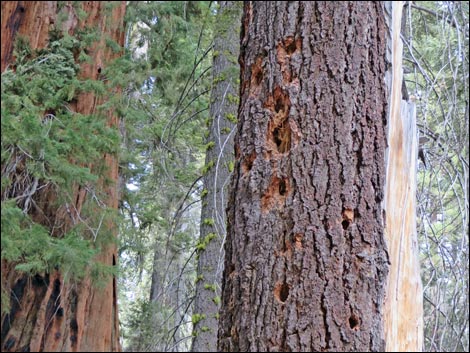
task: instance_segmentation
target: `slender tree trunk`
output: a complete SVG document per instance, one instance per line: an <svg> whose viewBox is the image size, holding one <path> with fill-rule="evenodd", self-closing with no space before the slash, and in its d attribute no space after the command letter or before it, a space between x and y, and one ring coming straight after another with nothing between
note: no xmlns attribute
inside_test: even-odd
<svg viewBox="0 0 470 353"><path fill-rule="evenodd" d="M212 70L213 82L210 114L211 118L210 133L208 139L206 158L207 171L204 177L204 188L202 201L200 238L197 249L198 259L198 265L195 300L193 315L193 333L194 337L192 350L196 352L217 352L218 313L220 302L220 292L224 253L223 244L226 233L225 209L227 201L227 186L234 164L233 157L233 137L238 105L238 88L239 68L238 63L240 22L242 7L240 2L228 1L221 1L215 32L213 55L213 66Z"/></svg>
<svg viewBox="0 0 470 353"><path fill-rule="evenodd" d="M38 274L31 278L16 272L13 264L2 260L2 288L11 288L11 312L2 315L1 339L2 351L120 351L119 339L116 282L114 278L109 278L101 289L94 286L89 276L78 283L64 282L64 275L58 270L51 273ZM67 1L60 9L56 1L10 1L1 3L2 16L1 25L2 48L1 53L1 72L13 61L13 43L18 35L26 36L33 50L45 47L48 43L49 33L53 28L60 29L72 35L78 30L89 28L98 28L99 39L89 50L90 62L81 65L80 76L87 79L100 79L100 73L107 63L119 55L112 51L107 45L106 38L113 40L122 46L124 42L124 33L123 22L126 6L125 2L115 2L113 8L107 14L106 3L97 1L83 2L79 5L87 16L83 19L78 15L76 6ZM54 206L57 200L53 189L46 187L37 195L36 203L42 210L41 214L31 214L32 219L41 224L60 224L60 228L51 231L51 236L61 236L71 229L80 214L85 199L89 196L88 191L77 185L74 191L73 204ZM99 184L100 190L106 195L103 201L107 208L117 209L118 197L117 191L118 169L117 159L115 155L105 154L100 165L90 165L89 168L98 168L106 170ZM105 100L90 93L81 93L70 104L70 109L84 115L93 114ZM111 266L116 265L116 245L103 246L95 261ZM117 116L110 111L106 113L108 126L117 126Z"/></svg>
<svg viewBox="0 0 470 353"><path fill-rule="evenodd" d="M388 147L386 156L387 168L384 208L386 212L385 223L385 232L391 264L387 284L386 299L384 307L384 312L386 351L393 352L415 352L423 350L423 300L416 225L416 186L417 138L416 111L414 102L407 102L402 99L402 55L403 47L400 36L402 13L402 2L385 2L388 14L390 34L389 43L389 55L392 66L391 75L386 79L390 89L390 110L388 126Z"/></svg>
<svg viewBox="0 0 470 353"><path fill-rule="evenodd" d="M228 225L218 346L221 351L384 351L383 306L388 267L388 256L385 243L382 204L384 193L386 132L388 97L384 79L387 68L386 55L386 28L383 4L379 2L246 2L244 7L241 54L241 101L237 136L235 141L236 161L228 205Z"/></svg>

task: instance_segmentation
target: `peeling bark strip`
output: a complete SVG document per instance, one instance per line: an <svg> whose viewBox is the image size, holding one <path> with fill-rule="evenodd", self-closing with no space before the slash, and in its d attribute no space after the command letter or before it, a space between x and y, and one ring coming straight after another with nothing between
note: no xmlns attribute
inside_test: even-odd
<svg viewBox="0 0 470 353"><path fill-rule="evenodd" d="M1 326L1 351L120 351L116 284L114 279L109 279L101 289L91 284L91 279L87 278L76 284L64 283L62 274L58 272L27 277L14 270L15 264L1 260L2 288L11 288L11 311L2 315ZM80 2L83 10L88 16L80 21L71 2L66 2L60 11L56 1L6 1L1 3L1 37L2 41L1 58L1 66L2 72L12 60L13 43L18 35L26 36L33 50L47 46L49 32L63 10L66 19L62 24L62 29L72 35L79 29L96 27L100 35L98 41L90 49L91 62L81 65L80 75L84 79L97 79L102 66L120 55L106 46L106 38L113 40L121 46L124 46L124 28L123 23L126 6L126 2L115 2L114 7L107 12L105 2L94 1ZM46 188L39 194L37 202L44 211L44 215L30 214L36 222L44 224L60 224L61 227L54 236L61 236L73 227L73 221L65 206L56 207L54 191ZM105 167L106 173L100 181L101 190L106 194L105 205L116 210L118 203L117 187L118 173L118 163L115 155L104 154L101 166L89 165L91 169ZM85 115L94 114L99 106L104 103L104 99L87 92L80 94L69 107L76 112ZM109 266L114 265L117 251L115 244L104 248L95 260ZM80 212L87 192L77 186L74 191L75 204L73 208ZM117 126L117 116L109 110L106 114L108 126Z"/></svg>
<svg viewBox="0 0 470 353"><path fill-rule="evenodd" d="M377 2L249 2L245 3L241 41L241 102L235 148L237 157L228 205L228 228L219 330L219 351L380 351L384 350L383 315L384 288L388 270L388 256L385 244L381 204L384 190L384 152L386 144L387 94L384 80L386 68L386 31L383 5Z"/></svg>
<svg viewBox="0 0 470 353"><path fill-rule="evenodd" d="M392 63L391 75L389 79L390 95L390 107L388 137L389 145L387 151L387 171L384 206L386 213L386 224L385 233L389 251L391 266L388 279L384 311L386 351L391 352L417 352L423 350L423 292L420 274L419 254L416 225L416 179L417 143L416 108L413 102L402 101L402 58L403 46L400 34L403 3L398 1L392 3L386 2L389 23L388 54Z"/></svg>

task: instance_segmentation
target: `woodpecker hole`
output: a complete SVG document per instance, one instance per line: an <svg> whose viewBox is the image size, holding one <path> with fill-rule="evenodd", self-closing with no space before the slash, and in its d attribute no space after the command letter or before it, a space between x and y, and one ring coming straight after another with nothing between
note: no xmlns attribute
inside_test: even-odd
<svg viewBox="0 0 470 353"><path fill-rule="evenodd" d="M354 211L351 209L347 208L343 210L342 215L342 226L343 230L347 230L354 219Z"/></svg>
<svg viewBox="0 0 470 353"><path fill-rule="evenodd" d="M285 179L282 179L279 184L279 191L280 195L284 196L287 190L286 183Z"/></svg>
<svg viewBox="0 0 470 353"><path fill-rule="evenodd" d="M286 303L285 302L288 298L290 289L287 283L283 282L285 283L279 283L275 286L274 293L275 298L282 303Z"/></svg>
<svg viewBox="0 0 470 353"><path fill-rule="evenodd" d="M356 315L351 315L351 317L349 319L349 325L352 330L358 331L359 329L360 324L359 319Z"/></svg>

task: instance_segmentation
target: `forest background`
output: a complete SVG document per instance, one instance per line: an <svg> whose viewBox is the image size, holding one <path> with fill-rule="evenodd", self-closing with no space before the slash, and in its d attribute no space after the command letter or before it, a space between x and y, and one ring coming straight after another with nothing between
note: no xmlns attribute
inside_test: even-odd
<svg viewBox="0 0 470 353"><path fill-rule="evenodd" d="M125 53L102 71L103 80L123 89L122 95L110 100L104 108L112 106L120 118L118 133L95 121L70 122L52 117L46 121L19 126L11 117L13 112L36 112L48 109L74 96L76 90L93 90L100 93L104 88L95 82L76 83L74 74L77 70L67 49L85 45L94 38L82 35L80 44L72 37L54 38L49 49L34 57L24 40L15 44L16 71L4 70L2 77L2 259L17 261L16 270L32 274L46 270L59 259L70 281L81 279L95 253L75 232L51 244L46 231L30 219L25 220L25 210L29 210L29 198L17 200L10 191L17 179L12 176L11 159L26 158L31 186L41 177L64 188L75 181L92 186L100 172L76 166L100 155L104 151L119 151L119 213L111 213L96 194L94 201L99 212L81 225L91 229L97 241L105 241L106 235L101 225L106 216L119 224L119 269L111 272L118 277L120 329L123 348L128 351L189 351L194 333L193 327L203 318L194 309L196 286L203 279L197 273L198 258L212 239L200 236L201 227L215 223L212 217L201 219L201 210L207 194L202 178L213 170L233 171L232 150L227 149L227 159L220 163L205 157L215 145L209 130L212 123L210 111L211 88L219 82L233 78L233 85L239 85L237 58L232 58L232 68L214 77L211 68L213 62L221 53L213 48L217 39L227 34L228 24L217 17L220 5L215 2L128 2L126 10ZM417 195L419 248L424 292L425 351L469 351L469 194L468 190L469 132L469 27L467 2L406 2L403 21L404 67L408 98L416 102L419 138L418 189ZM221 135L225 140L235 133L236 114L228 114ZM207 288L215 305L220 305L220 288L218 283L206 283ZM2 283L2 310L9 310L9 304ZM111 269L95 268L97 281ZM239 97L231 94L225 98L236 106ZM72 150L75 161L74 165L66 158ZM215 236L224 238L224 230L219 227ZM44 170L44 155L52 167ZM95 133L95 139L88 136L91 126ZM44 97L44 91L61 93ZM215 213L223 219L224 208ZM24 83L33 77L33 85Z"/></svg>

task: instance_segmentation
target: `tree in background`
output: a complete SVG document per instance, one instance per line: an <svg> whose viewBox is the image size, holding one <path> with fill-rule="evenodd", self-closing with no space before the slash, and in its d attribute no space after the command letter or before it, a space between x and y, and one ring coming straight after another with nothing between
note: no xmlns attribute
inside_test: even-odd
<svg viewBox="0 0 470 353"><path fill-rule="evenodd" d="M121 207L125 220L121 227L122 239L120 251L125 273L122 279L122 290L125 348L134 351L171 351L188 350L191 342L191 317L195 278L195 250L199 229L201 181L204 159L206 125L209 121L210 61L213 13L208 2L135 2L128 5L128 17L129 81L126 99L122 107L125 120L123 131L125 152L121 165L123 192Z"/></svg>
<svg viewBox="0 0 470 353"><path fill-rule="evenodd" d="M2 314L1 341L2 351L116 351L120 349L117 311L117 297L114 267L117 262L114 214L118 202L117 185L118 174L117 153L118 148L117 117L111 108L110 96L119 97L119 91L106 76L112 60L120 55L124 40L123 23L126 2L89 2L66 4L52 1L36 2L2 2L2 50L1 54L2 82L1 126L2 136L2 190L1 234L2 248ZM99 284L92 280L100 277Z"/></svg>
<svg viewBox="0 0 470 353"><path fill-rule="evenodd" d="M224 254L223 247L226 225L225 209L227 205L227 187L234 164L233 145L233 139L239 101L238 97L239 67L238 62L241 12L242 8L241 3L228 1L222 1L218 9L214 31L214 39L212 73L212 85L209 135L206 146L206 161L204 171L204 188L202 192L201 227L199 242L196 246L198 265L193 315L193 340L192 351L199 352L217 352L218 313L220 304L220 293Z"/></svg>
<svg viewBox="0 0 470 353"><path fill-rule="evenodd" d="M415 2L406 7L403 30L405 75L409 97L417 104L417 117L420 137L418 179L418 226L424 295L425 351L469 351L469 245L468 241L469 225L469 87L469 7L468 2Z"/></svg>
<svg viewBox="0 0 470 353"><path fill-rule="evenodd" d="M241 51L241 91L238 130L235 140L236 161L229 199L225 270L224 269L218 346L221 351L384 351L383 303L388 267L381 203L384 193L387 104L387 90L385 86L387 28L382 4L370 2L247 2L244 6Z"/></svg>

